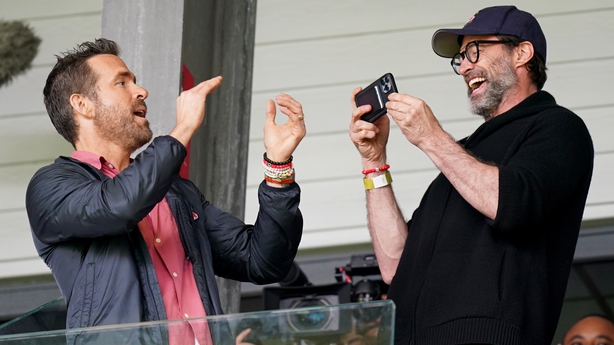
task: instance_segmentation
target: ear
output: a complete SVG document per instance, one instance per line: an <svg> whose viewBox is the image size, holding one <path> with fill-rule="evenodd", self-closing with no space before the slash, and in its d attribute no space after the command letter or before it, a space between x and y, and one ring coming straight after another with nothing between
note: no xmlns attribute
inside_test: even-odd
<svg viewBox="0 0 614 345"><path fill-rule="evenodd" d="M81 94L72 94L70 97L70 103L72 107L75 114L76 115L84 116L91 119L94 115L93 110L92 101L88 98Z"/></svg>
<svg viewBox="0 0 614 345"><path fill-rule="evenodd" d="M519 67L525 65L533 58L534 54L534 48L531 42L525 41L519 44L515 51L516 51L515 57L516 67Z"/></svg>

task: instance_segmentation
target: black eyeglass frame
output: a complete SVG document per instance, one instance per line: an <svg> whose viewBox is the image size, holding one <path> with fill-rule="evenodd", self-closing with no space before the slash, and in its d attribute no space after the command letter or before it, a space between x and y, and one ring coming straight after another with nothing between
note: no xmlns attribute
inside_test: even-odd
<svg viewBox="0 0 614 345"><path fill-rule="evenodd" d="M451 59L450 63L454 71L457 75L461 75L459 69L462 62L465 59L474 64L479 60L479 44L495 44L518 45L514 42L509 40L475 40L467 43L465 47L465 51L456 53ZM475 61L471 61L473 60L466 54L467 49L471 44L475 45L476 52L475 57ZM459 63L455 63L456 60Z"/></svg>

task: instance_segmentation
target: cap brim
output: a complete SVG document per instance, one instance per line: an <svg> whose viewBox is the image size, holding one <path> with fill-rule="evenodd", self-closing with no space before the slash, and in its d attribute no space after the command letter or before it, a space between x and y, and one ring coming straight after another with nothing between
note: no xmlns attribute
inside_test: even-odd
<svg viewBox="0 0 614 345"><path fill-rule="evenodd" d="M459 33L460 29L438 29L434 34L431 42L433 51L438 55L445 58L450 58L460 51L460 47L458 39L461 33Z"/></svg>
<svg viewBox="0 0 614 345"><path fill-rule="evenodd" d="M478 36L492 34L483 30L469 29L439 29L433 34L432 41L432 48L437 55L447 58L451 58L460 51L460 47L459 36Z"/></svg>

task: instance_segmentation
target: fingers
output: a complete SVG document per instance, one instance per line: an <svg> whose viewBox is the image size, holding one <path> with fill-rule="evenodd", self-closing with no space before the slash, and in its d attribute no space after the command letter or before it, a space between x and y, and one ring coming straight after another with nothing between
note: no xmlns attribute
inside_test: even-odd
<svg viewBox="0 0 614 345"><path fill-rule="evenodd" d="M389 95L388 100L385 106L386 106L388 112L392 117L395 121L401 116L405 116L414 113L417 108L419 108L423 101L419 99L406 94L393 93Z"/></svg>
<svg viewBox="0 0 614 345"><path fill-rule="evenodd" d="M375 124L364 121L360 121L352 124L350 128L350 134L355 136L358 139L365 139L363 138L371 139L375 137L380 131L380 130Z"/></svg>
<svg viewBox="0 0 614 345"><path fill-rule="evenodd" d="M292 97L286 94L281 93L275 97L277 103L280 107L280 111L286 115L290 118L294 120L303 120L304 116L302 105Z"/></svg>
<svg viewBox="0 0 614 345"><path fill-rule="evenodd" d="M357 87L352 91L351 100L350 100L352 105L355 109L356 106L355 99L356 94L358 94L362 89L362 87Z"/></svg>
<svg viewBox="0 0 614 345"><path fill-rule="evenodd" d="M252 330L249 328L247 328L237 335L236 340L236 344L242 344L245 339L251 332Z"/></svg>
<svg viewBox="0 0 614 345"><path fill-rule="evenodd" d="M210 93L214 90L220 85L222 81L222 76L218 76L204 81L198 84L193 88L192 89L197 92L202 93L206 95Z"/></svg>
<svg viewBox="0 0 614 345"><path fill-rule="evenodd" d="M366 104L368 105L363 105L359 107L355 107L355 104L352 113L352 122L361 121L361 116L367 113L372 109L371 105Z"/></svg>

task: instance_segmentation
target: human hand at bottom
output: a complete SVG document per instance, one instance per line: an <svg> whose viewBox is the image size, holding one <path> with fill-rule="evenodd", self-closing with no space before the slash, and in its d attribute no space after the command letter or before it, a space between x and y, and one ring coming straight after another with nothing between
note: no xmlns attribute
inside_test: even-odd
<svg viewBox="0 0 614 345"><path fill-rule="evenodd" d="M244 341L247 336L252 332L251 328L247 328L237 335L236 340L236 345L254 345L254 344L247 342Z"/></svg>

